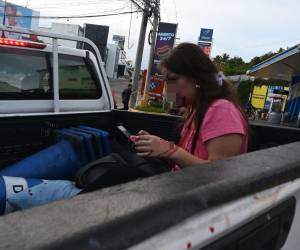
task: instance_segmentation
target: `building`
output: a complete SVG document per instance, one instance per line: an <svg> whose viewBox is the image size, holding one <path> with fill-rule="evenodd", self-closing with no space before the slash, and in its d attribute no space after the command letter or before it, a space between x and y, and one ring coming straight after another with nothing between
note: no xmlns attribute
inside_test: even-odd
<svg viewBox="0 0 300 250"><path fill-rule="evenodd" d="M118 43L114 44L108 44L107 47L107 55L106 59L105 64L107 75L109 79L117 79L120 77L124 76L126 68L127 68L127 61L126 52L121 48L120 47Z"/></svg>
<svg viewBox="0 0 300 250"><path fill-rule="evenodd" d="M251 76L243 74L244 75L238 75L226 76L226 79L234 84L239 83L242 81L254 81L255 78Z"/></svg>
<svg viewBox="0 0 300 250"><path fill-rule="evenodd" d="M268 85L263 85L259 86L254 86L253 90L251 94L251 103L254 108L259 109L266 110L264 111L269 112L277 108L274 106L278 106L277 110L278 109L282 112L284 112L286 103L286 101L289 91L289 87L278 86Z"/></svg>
<svg viewBox="0 0 300 250"><path fill-rule="evenodd" d="M284 111L289 113L291 119L296 121L298 119L300 112L300 44L299 44L283 52L278 54L271 58L259 64L254 66L247 72L248 74L259 78L263 78L289 81L290 83L289 92Z"/></svg>
<svg viewBox="0 0 300 250"><path fill-rule="evenodd" d="M117 79L118 65L120 53L120 49L117 44L108 44L107 47L107 56L105 64L106 70L107 75L109 79Z"/></svg>
<svg viewBox="0 0 300 250"><path fill-rule="evenodd" d="M72 24L58 23L52 23L51 27L48 28L44 27L39 27L39 30L54 33L65 35L74 36L83 36L84 32L83 28L79 25ZM58 45L74 48L81 48L82 44L78 42L74 41L62 40L58 40ZM52 44L52 40L51 38L43 37L44 38L39 38L45 43L47 43Z"/></svg>

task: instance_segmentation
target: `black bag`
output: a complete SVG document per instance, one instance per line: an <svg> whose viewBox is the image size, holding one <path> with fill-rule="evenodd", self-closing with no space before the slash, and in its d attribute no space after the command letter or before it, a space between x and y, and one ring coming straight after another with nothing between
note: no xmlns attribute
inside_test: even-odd
<svg viewBox="0 0 300 250"><path fill-rule="evenodd" d="M143 178L170 171L168 162L153 157L145 158L138 156L129 146L118 144L113 144L113 152L118 152L121 154L112 154L95 161L81 168L76 175L76 187L85 189L83 192L87 192L131 181L133 181L139 178Z"/></svg>
<svg viewBox="0 0 300 250"><path fill-rule="evenodd" d="M127 182L132 181L142 176L142 172L137 169L133 168L129 168L124 159L117 154L112 154L107 156L93 162L87 165L82 168L77 172L75 181L78 188L83 188L85 192L91 191L123 183Z"/></svg>
<svg viewBox="0 0 300 250"><path fill-rule="evenodd" d="M126 162L129 168L134 168L138 169L143 172L145 176L151 176L170 171L171 170L170 166L170 162L166 161L166 160L155 157L144 157L138 156L133 148L126 141L122 141L119 137L118 140L112 142L112 146L113 152L118 152L118 153Z"/></svg>

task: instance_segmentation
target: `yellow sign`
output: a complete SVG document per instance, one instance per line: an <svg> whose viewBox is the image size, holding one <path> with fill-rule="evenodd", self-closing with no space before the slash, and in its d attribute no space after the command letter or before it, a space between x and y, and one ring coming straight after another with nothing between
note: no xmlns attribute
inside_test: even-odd
<svg viewBox="0 0 300 250"><path fill-rule="evenodd" d="M282 111L283 112L284 112L287 98L287 95L283 95L282 98L283 98ZM285 92L286 91L289 91L289 87L284 87Z"/></svg>
<svg viewBox="0 0 300 250"><path fill-rule="evenodd" d="M252 104L254 108L259 109L263 109L265 104L266 96L267 96L268 86L264 85L260 86L254 86L253 92L252 93L251 104Z"/></svg>

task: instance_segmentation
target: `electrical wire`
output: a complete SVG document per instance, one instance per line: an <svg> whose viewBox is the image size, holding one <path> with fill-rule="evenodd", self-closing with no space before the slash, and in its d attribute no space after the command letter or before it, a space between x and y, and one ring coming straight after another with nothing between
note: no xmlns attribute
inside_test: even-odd
<svg viewBox="0 0 300 250"><path fill-rule="evenodd" d="M134 0L131 0L131 2L135 4L139 9L143 10L145 9Z"/></svg>
<svg viewBox="0 0 300 250"><path fill-rule="evenodd" d="M83 2L82 0L76 1L65 1L67 2L61 1L53 3L41 4L37 4L31 3L34 1L32 0L31 1L30 7L33 8L35 8L51 6L68 6L76 4L78 5L95 4L99 4L97 5L108 3L116 2L120 2L129 1L127 0L105 0L89 1L85 1Z"/></svg>
<svg viewBox="0 0 300 250"><path fill-rule="evenodd" d="M77 10L81 10L83 7L88 6L89 9L91 5L95 5L99 6L99 3L82 3L80 4L72 4L72 6L60 5L49 5L41 7L36 7L30 6L30 8L34 8L38 10L41 10L46 9L46 10L50 9L54 9L56 10L60 8L67 7L68 7L68 10L76 8L80 8ZM126 7L128 7L129 6L125 6L132 1L128 0L127 0L124 5L118 8L119 9L112 10L110 11L121 10Z"/></svg>
<svg viewBox="0 0 300 250"><path fill-rule="evenodd" d="M133 5L132 7L133 4L131 0L131 12L130 21L128 35L128 39L127 43L128 49L129 50L134 46L133 42L130 46L130 37L131 33L132 19L133 12L132 9Z"/></svg>
<svg viewBox="0 0 300 250"><path fill-rule="evenodd" d="M34 16L16 15L6 15L6 17L14 17L29 18L33 18L50 19L74 19L87 18L102 17L113 16L129 14L133 13L137 13L142 12L139 10L138 10L131 12L132 11L127 11L123 12L106 14L98 14L86 15L82 15L58 16Z"/></svg>

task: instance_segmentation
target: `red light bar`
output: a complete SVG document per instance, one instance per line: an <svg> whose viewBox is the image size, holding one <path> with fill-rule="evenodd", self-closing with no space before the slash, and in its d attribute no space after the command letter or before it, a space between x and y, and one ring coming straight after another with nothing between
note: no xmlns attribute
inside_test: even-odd
<svg viewBox="0 0 300 250"><path fill-rule="evenodd" d="M16 40L4 38L0 38L0 45L15 46L20 47L24 47L38 49L44 49L46 46L46 44L30 42L20 40Z"/></svg>

